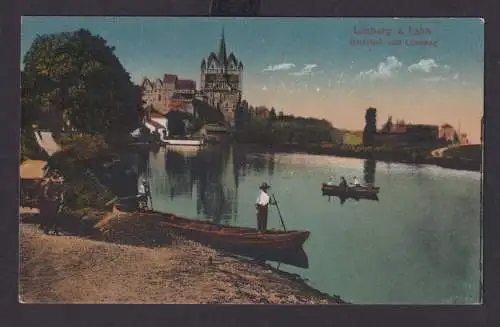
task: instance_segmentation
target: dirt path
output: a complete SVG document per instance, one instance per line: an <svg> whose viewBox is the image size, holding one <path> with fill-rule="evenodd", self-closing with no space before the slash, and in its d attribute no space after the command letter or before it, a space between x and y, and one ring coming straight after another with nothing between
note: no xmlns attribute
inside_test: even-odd
<svg viewBox="0 0 500 327"><path fill-rule="evenodd" d="M71 236L59 236L45 235L33 224L21 223L20 228L21 243L20 300L27 303L48 303L52 302L65 303L286 303L290 304L303 303L338 303L338 302L311 289L302 282L283 275L266 267L235 258L220 255L214 250L190 242L159 247L151 247L116 244ZM211 265L208 257L214 258Z"/></svg>

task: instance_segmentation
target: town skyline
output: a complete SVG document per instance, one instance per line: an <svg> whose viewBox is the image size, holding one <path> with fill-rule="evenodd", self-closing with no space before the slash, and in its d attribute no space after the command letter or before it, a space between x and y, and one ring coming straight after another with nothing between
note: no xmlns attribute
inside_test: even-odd
<svg viewBox="0 0 500 327"><path fill-rule="evenodd" d="M21 37L21 61L36 35L71 31L83 28L101 36L116 48L115 52L134 83L140 84L145 76L151 79L162 78L164 73L177 74L180 78L193 79L199 88L201 60L217 50L223 27L228 53L233 52L243 63L243 99L253 106L263 105L290 114L328 119L336 129L363 130L365 110L369 107L377 107L379 127L392 115L394 120L403 119L408 123L441 124L448 123L466 133L472 143L479 143L481 130L480 120L483 114L483 22L478 19L354 19L330 18L326 19L198 18L80 17L23 17ZM435 45L385 44L395 38L400 27L410 40L427 40ZM353 40L373 40L372 45L351 45ZM384 45L374 44L381 41Z"/></svg>

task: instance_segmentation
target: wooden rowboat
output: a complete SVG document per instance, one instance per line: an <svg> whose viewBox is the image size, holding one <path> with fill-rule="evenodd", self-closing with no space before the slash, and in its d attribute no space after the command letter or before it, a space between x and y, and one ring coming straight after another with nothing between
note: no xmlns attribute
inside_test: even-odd
<svg viewBox="0 0 500 327"><path fill-rule="evenodd" d="M269 230L262 233L258 233L257 229L251 228L227 226L199 220L186 219L172 214L161 213L153 211L147 211L143 213L137 213L140 215L154 215L160 217L159 223L166 226L172 230L176 231L188 238L196 241L216 247L235 250L251 250L258 251L260 250L285 251L299 250L310 235L310 231L286 231Z"/></svg>
<svg viewBox="0 0 500 327"><path fill-rule="evenodd" d="M348 186L346 190L343 186L334 185L330 185L326 183L322 183L322 191L324 195L336 196L346 198L357 198L374 199L378 199L378 195L380 188L372 186Z"/></svg>

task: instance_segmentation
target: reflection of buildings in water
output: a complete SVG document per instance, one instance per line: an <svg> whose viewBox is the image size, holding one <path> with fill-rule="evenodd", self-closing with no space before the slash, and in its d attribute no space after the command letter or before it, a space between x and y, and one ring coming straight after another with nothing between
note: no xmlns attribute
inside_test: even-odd
<svg viewBox="0 0 500 327"><path fill-rule="evenodd" d="M275 161L274 154L258 155L252 154L243 147L233 147L222 145L216 145L200 149L196 154L183 152L172 149L167 149L163 156L150 155L150 166L155 177L154 187L155 191L169 196L172 200L178 196L190 196L195 193L197 214L214 220L219 223L227 223L232 219L236 219L238 210L237 201L240 178L247 175L248 169L255 170L261 170L266 169L271 176L275 169ZM158 167L160 160L163 170L159 171L153 167Z"/></svg>
<svg viewBox="0 0 500 327"><path fill-rule="evenodd" d="M375 184L375 183L376 161L372 159L366 159L363 164L363 168L364 180L365 184Z"/></svg>
<svg viewBox="0 0 500 327"><path fill-rule="evenodd" d="M233 170L237 183L239 183L239 177L244 177L249 173L247 172L253 170L258 171L267 170L269 176L273 175L275 171L275 167L276 161L274 153L264 154L257 154L253 152L249 151L249 149L243 146L236 146L232 148L233 158Z"/></svg>
<svg viewBox="0 0 500 327"><path fill-rule="evenodd" d="M193 179L197 184L197 211L201 214L213 219L217 223L227 223L235 216L237 203L236 198L236 182L233 173L228 164L232 159L232 154L230 148L217 146L207 148L200 152L198 156L194 159L191 168Z"/></svg>
<svg viewBox="0 0 500 327"><path fill-rule="evenodd" d="M228 164L232 159L232 153L228 148L214 147L208 147L199 151L195 154L191 153L186 153L169 149L165 152L162 164L164 173L156 172L157 180L155 183L156 191L163 194L167 194L172 199L178 196L187 196L191 197L193 193L196 194L196 206L198 215L202 215L212 219L216 222L228 222L235 216L237 210L236 205L237 187L233 172Z"/></svg>
<svg viewBox="0 0 500 327"><path fill-rule="evenodd" d="M164 157L164 161L166 176L166 180L169 183L163 186L168 188L167 190L163 189L161 193L167 193L172 199L178 195L185 195L192 196L193 188L193 182L192 175L190 172L190 162L192 158L186 158L184 154L179 152L168 149L165 153Z"/></svg>

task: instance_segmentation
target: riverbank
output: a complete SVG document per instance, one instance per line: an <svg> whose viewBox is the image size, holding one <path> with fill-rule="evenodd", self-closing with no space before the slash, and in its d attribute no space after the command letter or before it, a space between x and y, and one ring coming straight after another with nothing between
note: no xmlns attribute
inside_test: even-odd
<svg viewBox="0 0 500 327"><path fill-rule="evenodd" d="M475 159L446 156L440 157L436 157L432 156L432 149L395 149L380 147L373 148L358 146L343 146L328 144L310 144L306 145L294 144L284 144L263 146L258 144L242 143L237 143L260 152L263 148L267 152L300 153L318 155L336 156L345 158L368 159L387 162L410 164L435 165L444 168L469 171L475 171L479 172L481 168L481 161Z"/></svg>
<svg viewBox="0 0 500 327"><path fill-rule="evenodd" d="M332 297L311 288L301 279L293 275L279 271L267 265L256 263L251 260L225 254L175 235L148 222L128 214L112 214L102 220L92 215L79 220L81 228L75 229L75 217L63 225L65 236L44 235L36 225L37 215L23 211L21 215L20 234L20 300L26 303L202 303L279 304L330 304L343 303L336 297Z"/></svg>

